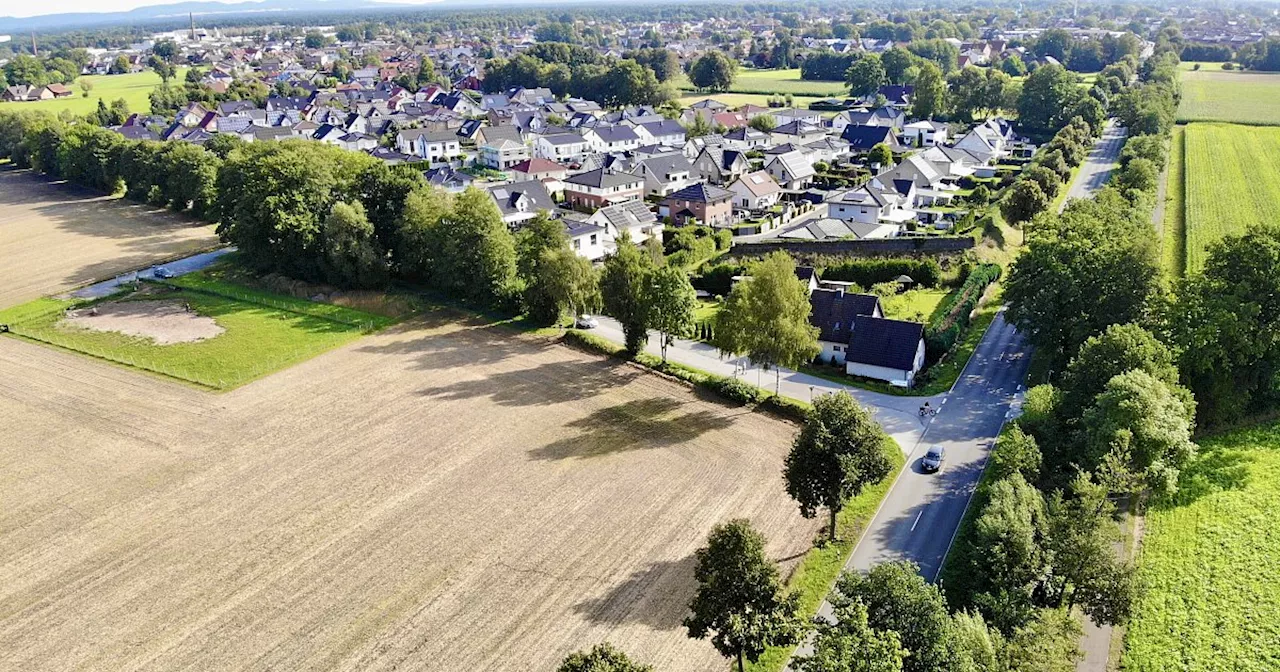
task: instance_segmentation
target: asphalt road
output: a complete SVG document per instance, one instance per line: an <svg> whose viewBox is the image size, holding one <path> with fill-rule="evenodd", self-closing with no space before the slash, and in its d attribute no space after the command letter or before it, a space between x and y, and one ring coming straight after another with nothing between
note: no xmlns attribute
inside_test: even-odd
<svg viewBox="0 0 1280 672"><path fill-rule="evenodd" d="M1107 122L1102 135L1096 142L1081 166L1074 180L1070 186L1067 195L1059 209L1060 212L1072 198L1090 198L1103 187L1118 162L1119 154L1127 136L1127 129L1116 124L1114 119Z"/></svg>

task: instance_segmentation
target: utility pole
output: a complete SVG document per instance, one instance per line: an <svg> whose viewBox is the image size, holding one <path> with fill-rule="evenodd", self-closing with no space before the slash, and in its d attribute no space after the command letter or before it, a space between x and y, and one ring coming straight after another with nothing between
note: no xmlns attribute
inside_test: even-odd
<svg viewBox="0 0 1280 672"><path fill-rule="evenodd" d="M33 56L38 56L38 49L35 34L33 30L31 34L32 44L32 48Z"/></svg>

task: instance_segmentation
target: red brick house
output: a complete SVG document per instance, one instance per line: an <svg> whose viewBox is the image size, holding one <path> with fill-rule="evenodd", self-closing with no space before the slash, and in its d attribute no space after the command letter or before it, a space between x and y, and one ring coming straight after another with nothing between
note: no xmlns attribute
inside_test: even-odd
<svg viewBox="0 0 1280 672"><path fill-rule="evenodd" d="M687 187L669 195L661 202L660 213L670 217L674 224L683 225L695 219L698 223L716 227L726 227L732 224L732 209L733 192L713 185L701 183Z"/></svg>

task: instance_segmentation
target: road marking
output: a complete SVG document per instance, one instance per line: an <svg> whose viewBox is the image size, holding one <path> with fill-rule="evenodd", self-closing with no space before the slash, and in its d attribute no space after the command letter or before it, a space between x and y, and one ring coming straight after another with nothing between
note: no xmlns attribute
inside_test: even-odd
<svg viewBox="0 0 1280 672"><path fill-rule="evenodd" d="M911 527L911 531L915 530L921 518L923 513L923 509L921 509Z"/></svg>

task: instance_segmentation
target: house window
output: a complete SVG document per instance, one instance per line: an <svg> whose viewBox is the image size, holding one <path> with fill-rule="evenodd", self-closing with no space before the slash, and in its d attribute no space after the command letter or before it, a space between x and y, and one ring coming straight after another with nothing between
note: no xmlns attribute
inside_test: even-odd
<svg viewBox="0 0 1280 672"><path fill-rule="evenodd" d="M597 234L591 234L590 239L590 244L594 247L597 243Z"/></svg>
<svg viewBox="0 0 1280 672"><path fill-rule="evenodd" d="M838 353L839 352L843 352L843 347L838 345L834 345L836 346L833 346L833 351Z"/></svg>
<svg viewBox="0 0 1280 672"><path fill-rule="evenodd" d="M581 240L579 239L574 239L573 244L574 249L576 250L580 250L581 248Z"/></svg>

